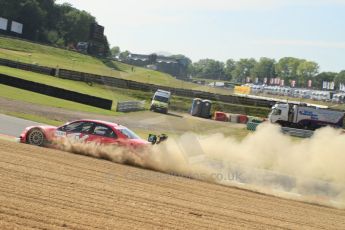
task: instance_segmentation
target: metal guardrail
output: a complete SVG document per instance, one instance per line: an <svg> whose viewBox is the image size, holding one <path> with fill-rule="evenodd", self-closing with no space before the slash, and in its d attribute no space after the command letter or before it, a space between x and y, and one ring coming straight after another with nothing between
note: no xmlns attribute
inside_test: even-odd
<svg viewBox="0 0 345 230"><path fill-rule="evenodd" d="M313 137L314 131L310 130L299 129L286 127L282 127L281 129L284 134L289 134L287 135L303 138L310 138L312 135Z"/></svg>
<svg viewBox="0 0 345 230"><path fill-rule="evenodd" d="M116 111L119 112L130 112L144 110L145 102L146 101L125 101L123 102L118 102L117 105Z"/></svg>

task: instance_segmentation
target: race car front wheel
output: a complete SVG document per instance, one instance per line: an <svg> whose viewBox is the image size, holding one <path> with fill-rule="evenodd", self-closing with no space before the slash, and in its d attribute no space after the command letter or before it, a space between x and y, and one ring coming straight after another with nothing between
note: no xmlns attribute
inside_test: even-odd
<svg viewBox="0 0 345 230"><path fill-rule="evenodd" d="M43 132L39 129L33 129L29 131L27 138L27 143L31 145L42 146L44 145L45 141L45 136Z"/></svg>

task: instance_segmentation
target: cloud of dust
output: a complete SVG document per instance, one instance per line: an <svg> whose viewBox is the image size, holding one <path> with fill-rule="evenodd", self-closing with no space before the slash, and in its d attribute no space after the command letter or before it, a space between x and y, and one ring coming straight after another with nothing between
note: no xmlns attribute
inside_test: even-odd
<svg viewBox="0 0 345 230"><path fill-rule="evenodd" d="M225 137L221 134L205 135L198 135L191 133L187 133L175 139L171 138L167 141L139 152L125 148L110 146L101 146L93 144L63 142L64 150L106 159L119 163L127 163L168 173L195 178L200 180L238 187L278 196L345 208L345 135L341 135L340 131L330 128L324 128L316 131L312 138L300 140L280 133L280 127L269 124L261 124L256 131L240 141L230 137Z"/></svg>

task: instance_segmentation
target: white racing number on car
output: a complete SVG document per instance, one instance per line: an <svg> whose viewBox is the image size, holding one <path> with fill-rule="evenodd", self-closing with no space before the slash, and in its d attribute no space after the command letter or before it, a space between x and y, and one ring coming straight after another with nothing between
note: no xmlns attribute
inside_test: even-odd
<svg viewBox="0 0 345 230"><path fill-rule="evenodd" d="M55 136L58 137L65 137L66 136L66 132L61 131L57 130L56 132L55 130Z"/></svg>

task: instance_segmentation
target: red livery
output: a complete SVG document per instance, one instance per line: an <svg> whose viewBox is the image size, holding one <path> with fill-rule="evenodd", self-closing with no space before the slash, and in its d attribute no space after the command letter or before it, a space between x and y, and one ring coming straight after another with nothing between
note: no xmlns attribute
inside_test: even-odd
<svg viewBox="0 0 345 230"><path fill-rule="evenodd" d="M93 142L101 144L114 144L124 146L133 147L137 147L144 146L150 143L142 139L136 134L132 131L124 126L117 124L104 121L94 120L76 120L78 121L71 122L59 127L49 126L33 126L26 128L20 136L20 142L34 145L39 146L44 146L48 145L58 138L68 138L72 139L76 141L85 142Z"/></svg>

